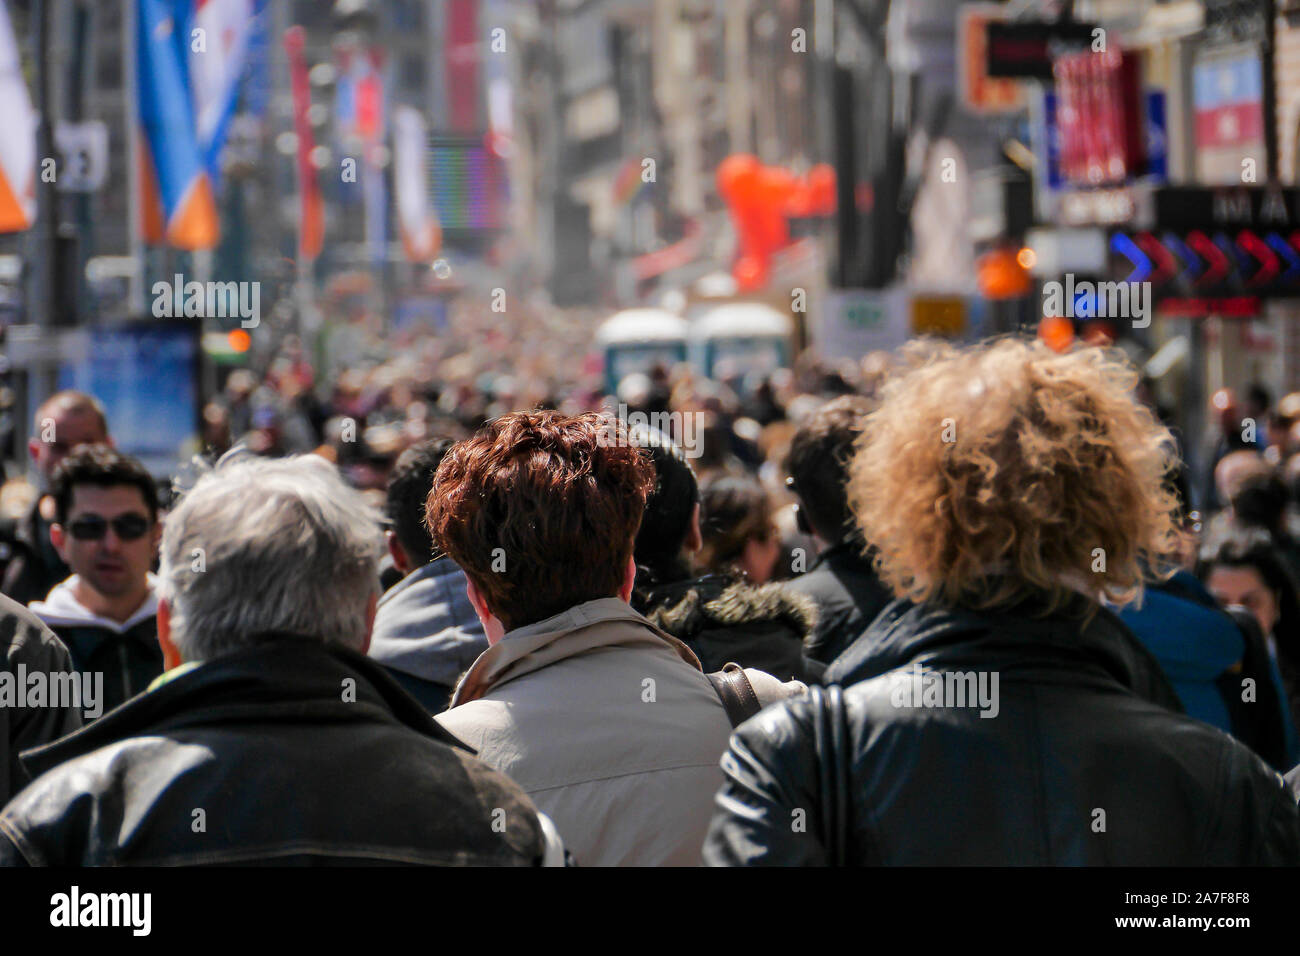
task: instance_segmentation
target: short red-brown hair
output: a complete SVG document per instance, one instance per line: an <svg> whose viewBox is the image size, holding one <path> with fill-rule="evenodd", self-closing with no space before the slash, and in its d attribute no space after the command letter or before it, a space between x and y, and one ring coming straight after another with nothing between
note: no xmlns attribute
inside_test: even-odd
<svg viewBox="0 0 1300 956"><path fill-rule="evenodd" d="M555 411L509 413L487 424L476 435L451 447L438 468L427 503L426 517L432 540L463 569L494 614L508 630L539 621L584 602L618 595L654 477L653 466L616 420L594 412L570 417Z"/></svg>

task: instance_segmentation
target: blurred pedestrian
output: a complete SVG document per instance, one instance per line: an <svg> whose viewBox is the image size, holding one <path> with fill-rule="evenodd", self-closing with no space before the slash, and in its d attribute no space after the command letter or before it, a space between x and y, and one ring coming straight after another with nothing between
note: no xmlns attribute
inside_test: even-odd
<svg viewBox="0 0 1300 956"><path fill-rule="evenodd" d="M716 473L704 480L701 489L701 521L702 543L699 556L700 564L715 574L740 576L758 586L771 580L780 549L771 502L759 481L747 475L734 473Z"/></svg>
<svg viewBox="0 0 1300 956"><path fill-rule="evenodd" d="M55 518L54 501L50 494L50 485L56 466L78 445L89 443L111 443L106 414L98 400L82 391L60 391L44 401L37 410L28 449L38 483L36 499L25 517L12 525L0 529L0 551L5 553L0 591L21 604L44 598L53 586L68 577L69 569L50 540L49 529Z"/></svg>
<svg viewBox="0 0 1300 956"><path fill-rule="evenodd" d="M645 450L655 468L655 482L635 544L637 578L631 604L654 624L686 643L699 658L705 672L719 671L730 661L789 681L817 682L824 668L806 657L805 641L812 634L817 612L810 602L777 583L758 586L732 576L695 572L692 557L702 546L699 490L693 470L682 450L663 434L648 429L633 433L633 440Z"/></svg>
<svg viewBox="0 0 1300 956"><path fill-rule="evenodd" d="M368 656L384 665L391 675L431 713L442 712L450 700L456 680L489 647L481 625L467 596L465 575L450 557L436 553L425 520L425 507L436 470L453 442L440 438L407 449L396 461L388 481L386 510L391 529L387 532L388 550L395 568L403 577L379 599Z"/></svg>
<svg viewBox="0 0 1300 956"><path fill-rule="evenodd" d="M852 456L854 444L873 405L869 399L849 395L831 401L805 419L793 437L785 463L791 489L797 494L800 523L815 536L822 550L809 570L791 580L787 587L812 599L817 608L817 624L808 646L809 656L828 665L870 624L892 598L871 567L871 557L854 524L847 500L848 464Z"/></svg>
<svg viewBox="0 0 1300 956"><path fill-rule="evenodd" d="M1294 764L1298 760L1296 732L1300 725L1300 588L1294 575L1266 532L1261 529L1243 529L1236 534L1206 543L1198 570L1207 588L1222 605L1244 607L1255 619L1265 639L1275 669L1274 676L1289 712L1288 731L1288 754Z"/></svg>
<svg viewBox="0 0 1300 956"><path fill-rule="evenodd" d="M85 699L78 693L76 700L53 693L38 703L25 699L30 677L40 674L50 688L73 687L66 678L73 674L70 657L62 642L27 609L0 595L0 659L3 663L0 679L0 808L31 780L19 757L23 751L43 746L80 728L84 711L94 709L98 702Z"/></svg>
<svg viewBox="0 0 1300 956"><path fill-rule="evenodd" d="M51 590L44 600L32 602L31 610L58 635L69 650L76 672L104 675L104 709L110 709L146 689L163 670L163 657L158 642L156 577L151 573L161 532L156 485L152 477L139 462L105 445L81 445L64 458L54 472L52 486L56 520L50 531L52 543L73 573Z"/></svg>

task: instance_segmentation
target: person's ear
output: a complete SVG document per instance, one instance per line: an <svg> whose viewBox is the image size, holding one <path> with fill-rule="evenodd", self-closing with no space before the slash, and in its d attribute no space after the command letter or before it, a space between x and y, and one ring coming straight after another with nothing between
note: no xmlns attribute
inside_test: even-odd
<svg viewBox="0 0 1300 956"><path fill-rule="evenodd" d="M62 559L67 563L67 558L64 551L68 538L67 532L62 524L56 522L50 525L49 534L51 544Z"/></svg>
<svg viewBox="0 0 1300 956"><path fill-rule="evenodd" d="M374 621L377 613L378 593L372 593L368 600L366 611L364 640L360 649L360 653L367 654L372 638Z"/></svg>
<svg viewBox="0 0 1300 956"><path fill-rule="evenodd" d="M170 616L170 607L166 599L160 599L157 608L156 619L158 642L163 654L164 662L164 670L170 671L183 662L179 651L171 639Z"/></svg>
<svg viewBox="0 0 1300 956"><path fill-rule="evenodd" d="M685 544L685 550L692 554L699 552L703 546L703 542L700 522L701 506L697 501L693 508Z"/></svg>
<svg viewBox="0 0 1300 956"><path fill-rule="evenodd" d="M490 645L494 645L500 641L504 635L505 629L500 619L496 617L487 604L483 596L470 577L466 574L466 590L467 596L484 630L485 635Z"/></svg>
<svg viewBox="0 0 1300 956"><path fill-rule="evenodd" d="M396 569L404 575L412 570L410 560L396 535L394 531L388 530L385 535L387 548Z"/></svg>
<svg viewBox="0 0 1300 956"><path fill-rule="evenodd" d="M623 602L630 602L634 587L636 572L636 563L634 555L629 555L625 568L625 573L623 582L620 588L618 596Z"/></svg>

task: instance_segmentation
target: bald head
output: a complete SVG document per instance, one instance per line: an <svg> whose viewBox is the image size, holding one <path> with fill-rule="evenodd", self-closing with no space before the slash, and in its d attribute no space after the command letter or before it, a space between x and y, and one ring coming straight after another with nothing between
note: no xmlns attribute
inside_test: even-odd
<svg viewBox="0 0 1300 956"><path fill-rule="evenodd" d="M111 444L105 412L100 402L92 396L79 391L65 390L54 394L41 404L36 412L31 439L28 444L29 455L47 484L58 465L74 447L83 444Z"/></svg>
<svg viewBox="0 0 1300 956"><path fill-rule="evenodd" d="M1273 468L1259 452L1247 450L1231 451L1221 459L1215 469L1214 476L1217 492L1221 502L1229 502L1246 479L1272 472Z"/></svg>

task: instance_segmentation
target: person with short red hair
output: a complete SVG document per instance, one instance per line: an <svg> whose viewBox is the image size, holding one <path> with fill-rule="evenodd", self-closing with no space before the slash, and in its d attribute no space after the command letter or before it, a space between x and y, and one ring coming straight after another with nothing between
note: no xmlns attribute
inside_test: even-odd
<svg viewBox="0 0 1300 956"><path fill-rule="evenodd" d="M592 412L570 418L552 410L503 415L448 451L436 474L426 510L432 540L466 572L468 594L491 644L459 682L449 710L437 718L445 728L477 750L479 758L516 780L559 828L579 865L697 865L720 777L718 761L732 729L723 705L688 646L653 626L628 605L635 576L633 545L654 480L654 467L617 421ZM746 672L762 703L799 689L753 670Z"/></svg>

